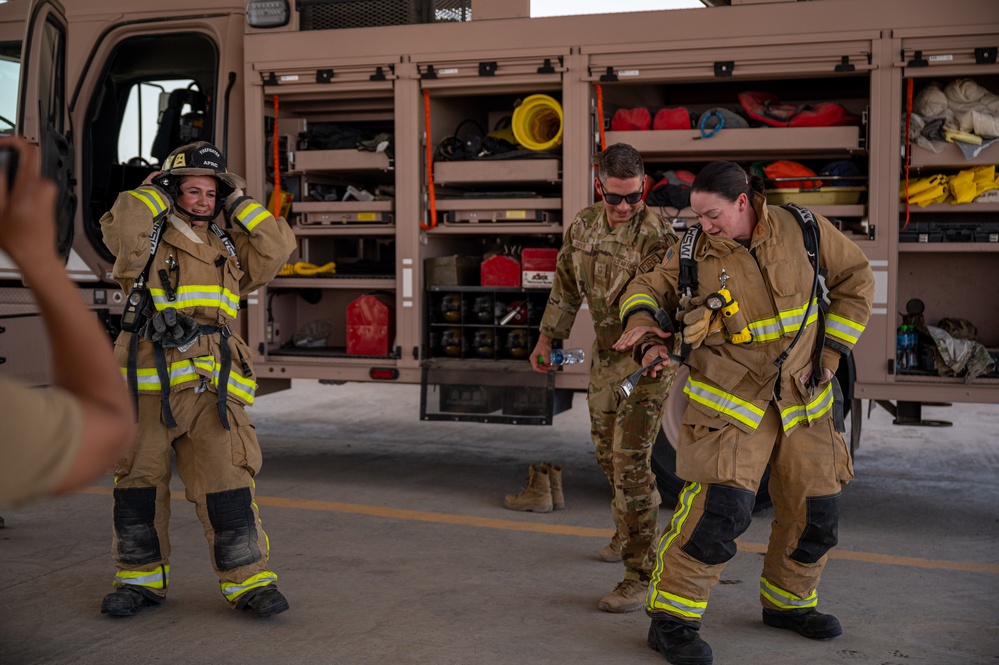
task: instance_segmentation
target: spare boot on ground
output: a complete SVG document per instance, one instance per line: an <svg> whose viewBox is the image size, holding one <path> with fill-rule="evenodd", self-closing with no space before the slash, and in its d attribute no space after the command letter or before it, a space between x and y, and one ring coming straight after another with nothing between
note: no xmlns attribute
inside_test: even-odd
<svg viewBox="0 0 999 665"><path fill-rule="evenodd" d="M563 491L562 476L562 469L561 465L553 465L548 462L542 462L542 467L547 469L550 481L553 510L560 510L565 508L565 500Z"/></svg>
<svg viewBox="0 0 999 665"><path fill-rule="evenodd" d="M529 476L528 485L518 494L512 494L505 497L504 504L506 508L511 510L547 513L553 511L553 502L549 469L542 465L536 466L532 464L529 468Z"/></svg>

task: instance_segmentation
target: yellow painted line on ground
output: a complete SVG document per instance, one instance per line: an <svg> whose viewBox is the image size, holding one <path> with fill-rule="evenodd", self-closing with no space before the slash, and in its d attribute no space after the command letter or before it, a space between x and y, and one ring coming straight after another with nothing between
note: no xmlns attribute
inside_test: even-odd
<svg viewBox="0 0 999 665"><path fill-rule="evenodd" d="M614 530L566 525L538 523L396 508L352 503L259 496L254 497L258 505L272 507L352 514L386 518L516 531L585 537L610 538ZM999 574L999 565L991 564L924 559L845 550L834 550L829 553L829 559L851 560L866 563L969 572ZM738 550L762 554L766 552L767 544L738 541ZM80 492L98 495L112 495L113 487L89 487ZM182 495L172 497L174 501L187 501Z"/></svg>

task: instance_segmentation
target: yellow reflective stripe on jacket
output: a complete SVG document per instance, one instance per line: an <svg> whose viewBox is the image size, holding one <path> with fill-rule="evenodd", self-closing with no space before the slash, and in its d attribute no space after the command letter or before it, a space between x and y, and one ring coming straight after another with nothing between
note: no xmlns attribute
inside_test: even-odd
<svg viewBox="0 0 999 665"><path fill-rule="evenodd" d="M797 332L801 326L804 319L806 308L808 308L808 302L799 307L793 309L780 311L779 316L785 335ZM808 319L806 326L816 322L818 317L818 311L817 300L813 298Z"/></svg>
<svg viewBox="0 0 999 665"><path fill-rule="evenodd" d="M735 395L703 382L698 381L688 378L683 391L688 398L722 414L726 415L743 423L755 430L761 424L765 411L750 402L743 400Z"/></svg>
<svg viewBox="0 0 999 665"><path fill-rule="evenodd" d="M198 369L211 374L211 384L217 387L222 365L211 356L202 356L171 363L167 368L171 388L186 382L199 380L201 374L194 370ZM243 400L247 405L252 405L255 399L256 382L249 378L243 376L235 371L230 371L227 391ZM157 370L153 368L136 368L138 390L144 392L160 392L161 385ZM121 368L122 374L127 377L127 368Z"/></svg>
<svg viewBox="0 0 999 665"><path fill-rule="evenodd" d="M150 210L155 218L167 210L169 206L167 205L158 192L150 188L142 188L135 190L130 190L128 193L143 202Z"/></svg>
<svg viewBox="0 0 999 665"><path fill-rule="evenodd" d="M651 577L646 605L649 611L665 611L692 620L700 620L707 606L706 601L697 601L659 590L658 586L663 572L663 555L679 534L688 518L694 500L704 487L698 483L687 483L678 497L677 507L673 514L669 529L660 540L657 550L656 564Z"/></svg>
<svg viewBox="0 0 999 665"><path fill-rule="evenodd" d="M836 314L828 313L826 316L825 327L825 331L828 336L845 341L851 344L855 344L864 331L866 326Z"/></svg>
<svg viewBox="0 0 999 665"><path fill-rule="evenodd" d="M752 342L768 342L778 339L783 335L790 335L797 332L801 325L807 305L799 307L780 311L777 317L771 317L749 322L748 326L753 336ZM807 325L817 322L818 314L817 300L813 300L813 305L809 314Z"/></svg>
<svg viewBox="0 0 999 665"><path fill-rule="evenodd" d="M164 590L167 587L170 573L170 569L169 565L162 565L148 571L116 571L114 585L117 587L129 585L136 586L142 586L154 589Z"/></svg>
<svg viewBox="0 0 999 665"><path fill-rule="evenodd" d="M802 598L773 584L761 576L760 581L760 591L761 597L767 600L783 610L792 610L813 607L817 607L817 591L813 590L808 597Z"/></svg>
<svg viewBox="0 0 999 665"><path fill-rule="evenodd" d="M248 233L263 220L267 218L270 214L268 210L258 203L250 201L235 217L236 219Z"/></svg>
<svg viewBox="0 0 999 665"><path fill-rule="evenodd" d="M168 307L182 309L198 307L217 308L234 318L238 315L239 301L238 295L219 285L188 285L177 287L174 300L170 301L164 289L150 287L149 291L153 298L154 304L157 310L162 310Z"/></svg>
<svg viewBox="0 0 999 665"><path fill-rule="evenodd" d="M640 293L632 296L623 301L620 308L620 317L623 321L630 310L649 307L654 312L658 310L659 306L656 300L650 295Z"/></svg>
<svg viewBox="0 0 999 665"><path fill-rule="evenodd" d="M775 317L749 322L748 327L752 335L752 342L767 342L779 339L782 335L782 327L779 319Z"/></svg>
<svg viewBox="0 0 999 665"><path fill-rule="evenodd" d="M819 394L806 405L793 405L782 410L781 415L783 430L787 432L802 421L812 422L828 412L834 404L834 397L832 389L832 383L830 380Z"/></svg>
<svg viewBox="0 0 999 665"><path fill-rule="evenodd" d="M250 590L266 586L277 581L277 575L270 571L264 571L253 576L239 584L220 582L221 591L229 602L235 601L237 597Z"/></svg>

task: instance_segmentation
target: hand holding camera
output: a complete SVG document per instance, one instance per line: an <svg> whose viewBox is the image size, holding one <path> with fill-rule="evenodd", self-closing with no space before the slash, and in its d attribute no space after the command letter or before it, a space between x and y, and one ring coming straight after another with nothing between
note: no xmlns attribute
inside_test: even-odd
<svg viewBox="0 0 999 665"><path fill-rule="evenodd" d="M57 259L55 210L57 189L55 184L39 175L38 149L19 137L1 137L0 142L0 169L4 172L0 177L0 249L7 253L19 265L32 261Z"/></svg>

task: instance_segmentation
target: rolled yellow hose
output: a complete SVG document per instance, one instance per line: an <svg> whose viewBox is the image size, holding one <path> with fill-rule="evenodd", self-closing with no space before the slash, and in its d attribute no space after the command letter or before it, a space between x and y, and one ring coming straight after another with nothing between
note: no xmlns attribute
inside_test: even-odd
<svg viewBox="0 0 999 665"><path fill-rule="evenodd" d="M527 150L546 151L559 147L562 143L563 129L563 111L558 101L548 95L536 94L524 99L514 110L511 125L514 136L519 144Z"/></svg>
<svg viewBox="0 0 999 665"><path fill-rule="evenodd" d="M335 262L329 262L321 266L307 262L301 261L293 263L286 263L277 275L281 277L296 276L313 276L317 274L324 273L336 274L336 266Z"/></svg>

